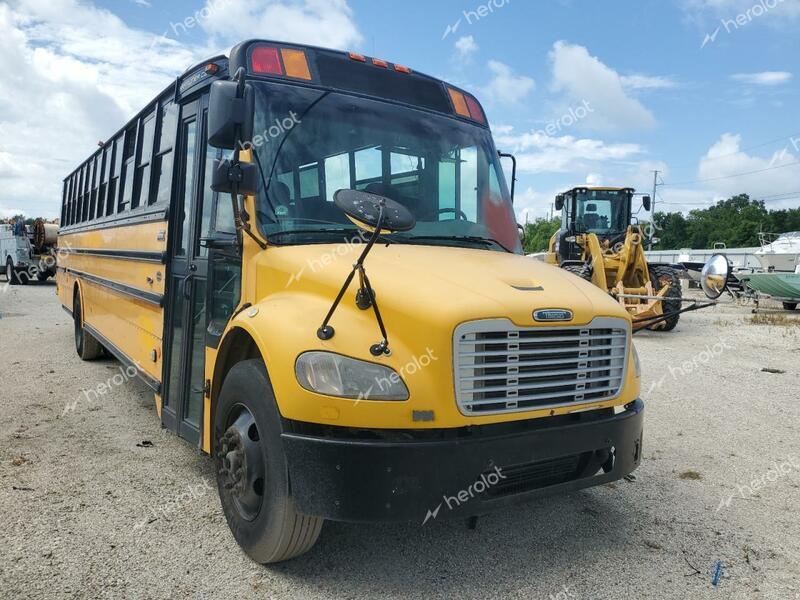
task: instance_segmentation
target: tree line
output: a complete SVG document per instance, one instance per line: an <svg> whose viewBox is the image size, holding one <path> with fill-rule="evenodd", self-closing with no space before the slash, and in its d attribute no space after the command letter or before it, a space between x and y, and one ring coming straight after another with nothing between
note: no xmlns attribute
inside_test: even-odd
<svg viewBox="0 0 800 600"><path fill-rule="evenodd" d="M653 249L712 248L717 243L724 243L729 247L749 247L760 246L759 233L781 233L789 231L800 231L800 208L768 210L763 201L753 200L746 194L740 194L725 200L720 201L708 208L691 210L689 214L656 212L653 218L655 235L660 241ZM560 226L560 218L539 219L525 226L525 249L527 253L547 251L550 238Z"/></svg>

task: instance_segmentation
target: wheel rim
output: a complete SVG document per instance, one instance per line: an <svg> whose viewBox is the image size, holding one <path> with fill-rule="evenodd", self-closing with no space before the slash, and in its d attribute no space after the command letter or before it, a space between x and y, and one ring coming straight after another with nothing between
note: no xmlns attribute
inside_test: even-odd
<svg viewBox="0 0 800 600"><path fill-rule="evenodd" d="M230 496L236 509L244 520L253 521L258 515L262 506L266 479L266 470L260 432L253 416L247 407L238 404L232 409L227 421L230 425L221 438L218 456L219 472L223 487Z"/></svg>

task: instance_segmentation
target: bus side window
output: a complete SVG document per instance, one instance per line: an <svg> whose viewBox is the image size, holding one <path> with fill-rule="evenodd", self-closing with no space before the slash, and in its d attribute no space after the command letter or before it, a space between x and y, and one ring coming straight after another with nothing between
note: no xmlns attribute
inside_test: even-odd
<svg viewBox="0 0 800 600"><path fill-rule="evenodd" d="M151 204L169 203L171 191L173 170L173 151L177 125L178 108L171 100L164 103L159 112L159 131L153 170L156 188L155 194L150 199Z"/></svg>
<svg viewBox="0 0 800 600"><path fill-rule="evenodd" d="M106 216L110 216L114 214L116 205L116 199L119 192L118 184L120 175L122 158L121 139L119 137L114 140L111 160L112 164L108 188L106 204Z"/></svg>
<svg viewBox="0 0 800 600"><path fill-rule="evenodd" d="M133 193L133 181L134 179L133 166L136 142L136 124L126 130L124 140L122 160L123 160L122 172L120 178L120 184L122 191L118 207L118 214L129 209Z"/></svg>
<svg viewBox="0 0 800 600"><path fill-rule="evenodd" d="M151 166L156 121L154 112L145 118L139 130L139 148L137 153L138 157L135 173L134 191L131 203L131 208L135 208L141 205L148 205L150 196Z"/></svg>

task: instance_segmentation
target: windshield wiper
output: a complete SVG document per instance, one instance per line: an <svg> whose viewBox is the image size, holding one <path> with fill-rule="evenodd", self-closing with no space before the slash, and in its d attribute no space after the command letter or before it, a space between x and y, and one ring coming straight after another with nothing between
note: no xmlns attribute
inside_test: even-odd
<svg viewBox="0 0 800 600"><path fill-rule="evenodd" d="M477 236L441 236L430 235L426 236L409 236L400 239L411 241L419 240L434 241L432 240L455 241L480 244L488 246L496 245L507 252L512 253L505 245L494 239Z"/></svg>
<svg viewBox="0 0 800 600"><path fill-rule="evenodd" d="M272 238L280 236L293 235L331 234L355 234L354 238L364 239L358 234L358 230L351 228L324 228L320 229L305 229L287 230L275 232L268 235L268 238Z"/></svg>

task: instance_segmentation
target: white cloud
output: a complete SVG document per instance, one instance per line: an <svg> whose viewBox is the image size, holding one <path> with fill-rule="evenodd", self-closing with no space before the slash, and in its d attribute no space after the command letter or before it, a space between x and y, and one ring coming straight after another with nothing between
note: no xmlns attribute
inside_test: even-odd
<svg viewBox="0 0 800 600"><path fill-rule="evenodd" d="M736 81L749 85L764 86L774 86L788 83L793 77L792 73L783 71L764 71L764 72L732 74L731 78Z"/></svg>
<svg viewBox="0 0 800 600"><path fill-rule="evenodd" d="M475 41L474 37L470 35L459 38L454 44L460 58L467 58L479 50L479 47Z"/></svg>
<svg viewBox="0 0 800 600"><path fill-rule="evenodd" d="M748 194L755 198L797 191L797 176L800 171L800 165L794 164L800 160L799 149L790 144L766 157L753 156L741 149L742 136L726 132L717 140L700 160L697 179L706 180L705 186L717 195L726 198L739 194ZM785 201L793 206L797 205L797 200ZM743 173L750 173L747 175L737 176Z"/></svg>
<svg viewBox="0 0 800 600"><path fill-rule="evenodd" d="M631 74L633 75L621 76L620 79L623 87L627 90L639 90L662 89L667 89L676 87L677 83L672 78L664 76L650 76L639 74Z"/></svg>
<svg viewBox="0 0 800 600"><path fill-rule="evenodd" d="M619 161L631 159L644 151L638 144L627 143L609 144L597 139L579 138L569 135L557 137L547 135L537 130L517 135L511 130L499 131L495 130L495 137L498 148L515 153L518 163L518 168L521 173L573 173L588 170L591 165L608 161Z"/></svg>
<svg viewBox="0 0 800 600"><path fill-rule="evenodd" d="M210 56L227 51L230 44L251 35L282 37L336 46L360 39L345 0L293 0L246 3L242 0L209 0L207 7L217 7L214 19L199 20L200 25L218 24L221 18L230 19L232 13L245 20L236 27L220 26L216 42L201 46L189 42L183 31L169 29L170 22L155 23L156 30L165 29L163 37L131 27L111 12L79 0L15 0L12 5L0 1L0 135L0 212L18 212L15 207L22 207L29 216L58 217L63 178L92 153L98 140L107 139L190 66ZM292 23L277 32L275 23Z"/></svg>
<svg viewBox="0 0 800 600"><path fill-rule="evenodd" d="M215 9L214 18L201 20L201 26L209 33L227 40L235 39L261 38L309 44L340 49L354 49L364 40L353 20L353 12L346 0L206 0L209 11L216 5L224 1L224 10Z"/></svg>
<svg viewBox="0 0 800 600"><path fill-rule="evenodd" d="M510 67L496 60L492 60L487 64L493 76L488 86L483 89L483 96L491 101L504 104L519 104L535 87L535 82L532 78L520 75L516 75Z"/></svg>
<svg viewBox="0 0 800 600"><path fill-rule="evenodd" d="M550 54L550 60L552 64L554 87L556 91L563 91L572 103L589 102L594 109L592 115L584 121L585 126L599 130L620 130L645 129L653 127L656 122L652 114L637 100L627 95L620 75L600 61L597 57L591 56L585 47L560 41L555 43Z"/></svg>

